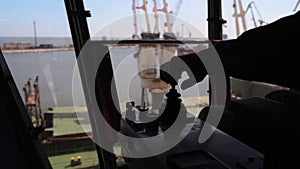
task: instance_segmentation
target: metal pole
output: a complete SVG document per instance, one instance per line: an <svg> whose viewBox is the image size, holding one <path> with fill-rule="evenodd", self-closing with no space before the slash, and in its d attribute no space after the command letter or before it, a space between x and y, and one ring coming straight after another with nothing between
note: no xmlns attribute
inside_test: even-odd
<svg viewBox="0 0 300 169"><path fill-rule="evenodd" d="M158 14L157 2L158 1L154 0L153 4L154 2L154 8L153 9L155 20L155 24L154 33L159 33L159 29Z"/></svg>
<svg viewBox="0 0 300 169"><path fill-rule="evenodd" d="M168 2L167 4L166 0L162 1L164 2L164 5L163 12L165 12L166 16L167 23L168 33L172 33L172 27L169 13L168 8Z"/></svg>
<svg viewBox="0 0 300 169"><path fill-rule="evenodd" d="M182 30L181 34L182 32L182 38L181 36L182 40L184 36L184 24L182 22Z"/></svg>
<svg viewBox="0 0 300 169"><path fill-rule="evenodd" d="M136 4L136 0L133 0L132 8L134 15L134 24L133 22L134 28L134 32L133 39L138 39L138 34L137 19L137 14L136 10L137 8Z"/></svg>
<svg viewBox="0 0 300 169"><path fill-rule="evenodd" d="M86 42L90 39L90 36L86 18L91 16L90 12L89 11L85 11L84 4L82 0L65 0L65 5L68 17L70 29L71 31L73 43L77 59L79 55L81 50ZM95 144L95 145L97 152L99 164L101 169L112 169L116 168L116 161L113 157L113 154L110 153L100 147L99 145ZM109 66L108 70L112 69L107 60L105 64L107 69ZM109 79L111 79L111 74L109 74L103 78ZM96 129L95 128L95 123L94 125L92 121L92 130ZM106 85L103 83L99 83L98 85ZM99 92L99 86L95 89ZM99 97L103 97L103 94L102 96L101 92ZM97 79L96 82L99 82L99 79ZM99 100L103 101L103 99Z"/></svg>
<svg viewBox="0 0 300 169"><path fill-rule="evenodd" d="M76 57L78 57L81 49L82 49L86 41L90 39L89 31L86 18L91 16L90 11L85 11L83 1L81 0L65 0L65 4L67 12L69 23L70 28L72 36L74 48L75 49Z"/></svg>
<svg viewBox="0 0 300 169"><path fill-rule="evenodd" d="M37 38L36 27L36 23L34 20L33 23L34 35L35 47L37 47Z"/></svg>
<svg viewBox="0 0 300 169"><path fill-rule="evenodd" d="M234 0L233 9L234 7L234 14L233 15L235 19L236 32L236 36L237 38L240 34L239 18L238 14L239 16L237 9L237 5L236 7L237 3L236 0Z"/></svg>
<svg viewBox="0 0 300 169"><path fill-rule="evenodd" d="M150 23L148 10L147 6L147 2L148 1L144 0L143 1L144 5L143 3L143 8L145 12L146 21L147 25L147 28L148 32L151 32Z"/></svg>
<svg viewBox="0 0 300 169"><path fill-rule="evenodd" d="M243 8L243 6L241 0L238 0L240 13L241 18L242 22L242 25L245 32L247 29L247 27L245 17L245 12Z"/></svg>
<svg viewBox="0 0 300 169"><path fill-rule="evenodd" d="M226 21L222 19L222 12L221 7L222 9L221 0L208 0L208 20L207 18L208 24L208 34L209 40L211 40L213 42L218 41L223 39L223 36L222 25L227 22ZM230 99L230 81L229 77L226 77L227 89L227 95L226 104ZM211 93L211 85L209 82L209 101L212 98ZM212 78L214 77L209 77Z"/></svg>
<svg viewBox="0 0 300 169"><path fill-rule="evenodd" d="M209 40L222 40L223 34L222 29L222 25L227 22L226 21L222 19L221 2L221 0L208 0L208 20L207 18L208 24L208 34Z"/></svg>

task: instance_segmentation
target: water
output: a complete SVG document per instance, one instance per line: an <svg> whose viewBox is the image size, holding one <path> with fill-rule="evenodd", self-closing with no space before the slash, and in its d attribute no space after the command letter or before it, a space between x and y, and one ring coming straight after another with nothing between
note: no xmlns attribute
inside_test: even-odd
<svg viewBox="0 0 300 169"><path fill-rule="evenodd" d="M30 78L34 80L35 76L39 76L41 102L42 110L45 111L48 107L67 106L73 106L73 96L78 97L84 97L78 92L72 93L72 83L80 83L73 80L73 75L76 62L74 51L57 51L55 52L46 52L24 53L18 53L4 54L6 60L13 75L15 82L22 97L24 97L23 88L28 79ZM141 91L139 77L137 73L137 61L133 56L135 49L133 48L115 48L110 50L113 66L119 100L123 102L131 100L140 101ZM199 85L185 91L181 91L182 97L190 97L203 95L207 95L207 80Z"/></svg>
<svg viewBox="0 0 300 169"><path fill-rule="evenodd" d="M4 54L7 62L12 73L16 84L22 97L24 96L23 91L23 87L29 78L33 79L38 75L39 77L41 104L43 111L49 107L61 106L72 105L71 93L72 83L72 77L73 71L75 64L75 55L73 51L61 51L59 52L28 53Z"/></svg>
<svg viewBox="0 0 300 169"><path fill-rule="evenodd" d="M40 92L42 109L45 110L49 107L64 106L68 106L73 105L73 96L81 97L81 95L72 92L72 83L76 83L73 79L73 75L76 62L74 51L59 51L55 52L46 52L24 53L14 53L4 54L6 60L13 75L15 82L22 97L24 96L23 91L24 84L26 83L29 78L34 80L35 76L39 75ZM136 61L132 55L135 49L117 49L110 51L113 59L114 70L124 66L128 68L128 71L136 71L137 69ZM128 77L124 71L118 72L115 78L117 83L119 97L121 101L125 101L129 92L122 87L128 84ZM135 79L131 80L130 89L133 90L139 87L139 81L137 77ZM131 62L126 62L126 65L120 66L120 63L125 59L121 56L127 56L131 58ZM139 94L135 94L135 92L131 92L131 99L139 98Z"/></svg>

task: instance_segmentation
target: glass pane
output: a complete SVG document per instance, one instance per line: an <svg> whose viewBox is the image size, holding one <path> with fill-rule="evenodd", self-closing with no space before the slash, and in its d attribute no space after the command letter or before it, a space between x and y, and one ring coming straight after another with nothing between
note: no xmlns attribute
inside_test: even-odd
<svg viewBox="0 0 300 169"><path fill-rule="evenodd" d="M227 21L223 28L226 39L232 39L236 38L246 31L262 26L266 25L284 16L290 15L294 8L296 3L292 2L286 3L286 1L276 1L276 3L265 1L223 1L223 11L224 17ZM263 83L244 80L233 78L230 79L231 86L232 98L237 99L250 97L255 96L264 96L269 93L276 90L289 90L288 88L272 84ZM244 9L244 13L239 10Z"/></svg>
<svg viewBox="0 0 300 169"><path fill-rule="evenodd" d="M94 144L87 134L92 130L88 120L83 116L88 113L85 105L75 108L73 102L72 84L74 68L76 63L67 15L63 1L32 2L22 1L2 1L0 20L0 44L21 96L28 109L28 115L32 120L34 126L46 126L45 130L40 137L41 143L48 156L53 168L61 168L72 165L79 168L98 167L98 162ZM144 1L140 0L128 1L121 0L113 1L92 1L85 1L86 9L91 11L92 17L87 19L92 40L101 40L105 41L118 40L147 39L147 35L156 40L164 40L169 37L182 41L196 40L202 41L207 39L207 6L206 1L194 0L184 1L180 0L174 1L168 1L168 7L162 0L150 1L144 5L149 8L140 9ZM172 57L206 49L208 44L197 44L165 45L157 43L149 45L109 45L115 75L117 90L123 118L132 118L131 120L139 122L142 118L141 110L145 110L149 113L157 113L165 100L165 96L171 87L162 82L158 71L161 65L169 61ZM242 32L258 26L264 25L292 12L295 2L277 1L252 2L232 5L232 1L223 1L223 18L228 21L224 26L224 39L232 39L238 37ZM187 110L189 117L196 117L203 108L208 105L208 78L206 77L202 82L186 90L177 87L177 91L181 94L182 102ZM280 86L231 79L231 85L235 98L264 95L272 90L285 89ZM236 23L233 14L239 5L249 9L245 16L246 28L241 27L244 23ZM120 154L119 144L114 147L116 154ZM119 155L116 162L123 164L123 160ZM127 116L133 110L138 112L131 117ZM183 79L188 78L186 72L179 83L179 87ZM132 7L135 1L136 12ZM239 24L239 32L235 27Z"/></svg>
<svg viewBox="0 0 300 169"><path fill-rule="evenodd" d="M85 121L85 118L77 118L72 97L72 82L74 67L76 62L74 49L63 1L35 2L34 3L9 1L0 6L2 13L8 18L4 20L0 19L1 28L0 35L0 45L14 79L32 122L35 127L43 126L46 127L45 131L39 136L43 149L48 156L51 164L54 169L60 169L71 165L71 158L74 158L74 168L88 168L98 166L98 159L94 144L83 129L79 122ZM82 108L80 113L86 114L87 110ZM90 128L89 123L87 123L85 128ZM80 165L79 161L83 162Z"/></svg>

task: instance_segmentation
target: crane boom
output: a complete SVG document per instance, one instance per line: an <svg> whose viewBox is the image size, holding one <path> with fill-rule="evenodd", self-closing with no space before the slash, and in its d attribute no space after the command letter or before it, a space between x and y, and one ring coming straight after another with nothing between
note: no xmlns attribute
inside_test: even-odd
<svg viewBox="0 0 300 169"><path fill-rule="evenodd" d="M300 3L300 0L298 0L298 1L293 11L297 11L296 10Z"/></svg>
<svg viewBox="0 0 300 169"><path fill-rule="evenodd" d="M248 30L247 29L247 27L245 17L246 14L249 10L250 9L251 14L254 26L255 27L257 27L257 25L253 9L252 7L254 6L256 12L259 18L258 22L259 22L261 26L262 24L267 22L263 21L259 11L258 10L254 2L255 1L251 1L247 6L245 10L243 8L241 0L233 0L234 2L233 6L234 10L234 14L232 15L235 17L236 27L236 33L238 37L240 35L240 31L239 18L240 16L241 19L244 31ZM300 0L299 1L300 3Z"/></svg>
<svg viewBox="0 0 300 169"><path fill-rule="evenodd" d="M178 0L175 10L170 12L171 15L172 13L171 17L172 15L171 24L173 25L175 21L180 9L182 4L182 0Z"/></svg>
<svg viewBox="0 0 300 169"><path fill-rule="evenodd" d="M257 27L257 25L253 10L252 9L252 5L254 5L255 7L254 1L251 1L248 5L245 11L245 15L247 13L250 8L250 10L251 14L254 26L255 27Z"/></svg>

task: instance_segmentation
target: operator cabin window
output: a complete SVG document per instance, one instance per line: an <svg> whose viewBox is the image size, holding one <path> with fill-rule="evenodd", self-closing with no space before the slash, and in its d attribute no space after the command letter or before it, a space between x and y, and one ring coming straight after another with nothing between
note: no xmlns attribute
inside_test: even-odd
<svg viewBox="0 0 300 169"><path fill-rule="evenodd" d="M269 4L265 4L261 2L255 1L223 1L223 15L227 22L223 27L223 31L225 36L224 40L233 39L241 35L245 31L262 26L266 25L272 21L277 19L283 15L286 15L292 12L293 6L295 4L292 4L290 9L283 9L278 6L274 5L273 8L281 8L275 13L269 10ZM233 78L230 79L231 89L231 95L233 99L245 98L255 96L260 96L264 97L269 93L276 90L289 90L288 88L272 84L263 83L259 82L249 81ZM239 10L243 9L243 11ZM233 3L236 2L236 4Z"/></svg>
<svg viewBox="0 0 300 169"><path fill-rule="evenodd" d="M86 167L93 167L98 165L98 159L94 144L83 129L84 126L87 130L90 128L85 118L78 118L74 109L72 87L72 81L76 59L69 26L63 1L55 1L28 3L27 1L15 3L15 1L6 1L0 8L7 18L0 17L1 31L0 36L0 46L18 89L19 92L28 111L28 115L32 122L33 126L37 127L42 126L46 127L45 131L39 137L43 150L47 154L51 164L54 169L60 169L70 165L73 159L75 167L85 168ZM79 107L80 111L79 114L84 114L88 112L85 107ZM80 165L79 161L83 162Z"/></svg>

